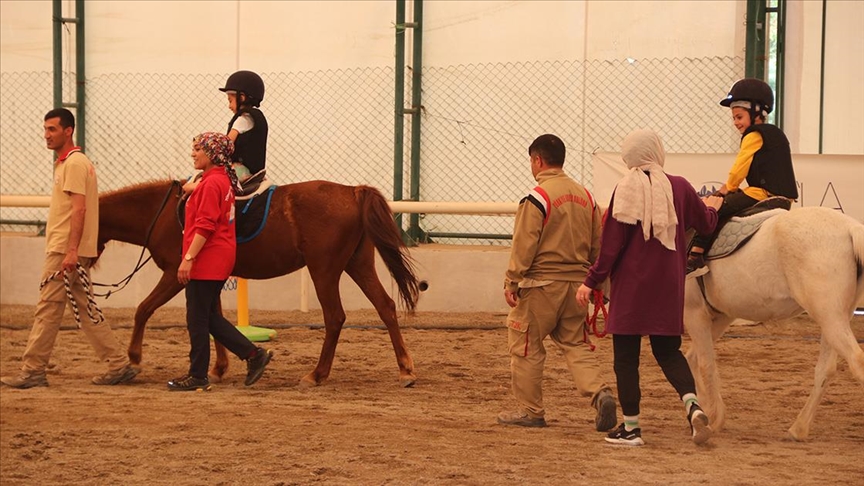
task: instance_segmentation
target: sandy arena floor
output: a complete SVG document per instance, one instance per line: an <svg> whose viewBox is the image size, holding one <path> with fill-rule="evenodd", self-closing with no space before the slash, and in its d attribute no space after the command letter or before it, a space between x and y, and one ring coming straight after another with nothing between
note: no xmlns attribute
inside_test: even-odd
<svg viewBox="0 0 864 486"><path fill-rule="evenodd" d="M299 325L323 323L320 314L252 312L253 324L277 328L279 335L269 345L277 356L260 382L250 389L242 386L245 365L234 357L226 381L207 393L168 393L164 382L186 371L188 344L182 310L162 309L154 316L145 338L143 371L132 384L112 387L90 385L90 377L104 372L82 334L71 325L60 333L47 388L26 390L0 389L0 484L222 485L391 484L429 485L572 484L860 485L864 474L864 386L854 381L844 361L819 408L809 442L791 442L785 434L809 394L818 347L818 328L806 317L787 322L734 327L717 347L729 414L727 427L704 448L691 444L682 406L644 345L642 371L644 448L608 446L593 428L593 414L588 399L577 395L561 355L550 352L544 387L549 427L541 430L496 425L497 412L515 407L509 391L509 372L503 316L487 314L424 314L402 319L405 339L415 361L418 379L415 388L399 388L396 362L385 330L351 327L343 330L330 380L319 388L300 388L297 380L315 366L323 337L323 329ZM32 307L1 306L0 319L0 370L4 375L17 372L31 322ZM132 309L106 309L106 315L125 345L130 337ZM612 383L611 339L598 340L597 356ZM346 325L378 325L372 312L351 312ZM859 340L864 339L864 318L856 318L852 327Z"/></svg>

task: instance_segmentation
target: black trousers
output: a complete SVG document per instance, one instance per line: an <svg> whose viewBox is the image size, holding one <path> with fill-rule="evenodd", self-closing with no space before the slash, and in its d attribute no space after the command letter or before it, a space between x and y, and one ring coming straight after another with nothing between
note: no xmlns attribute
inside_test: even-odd
<svg viewBox="0 0 864 486"><path fill-rule="evenodd" d="M639 367L642 335L621 335L615 334L613 338L614 368L617 380L617 388L619 401L624 415L633 416L639 414L641 397ZM649 337L653 354L667 379L681 397L688 393L696 393L694 378L688 364L680 349L682 340L680 336L665 336L653 335Z"/></svg>
<svg viewBox="0 0 864 486"><path fill-rule="evenodd" d="M726 195L718 212L718 222L714 232L707 235L696 235L693 240L693 246L701 248L707 253L714 241L717 235L725 224L735 215L759 202L759 201L747 195L741 191L736 191Z"/></svg>
<svg viewBox="0 0 864 486"><path fill-rule="evenodd" d="M190 338L190 363L189 374L196 378L206 378L208 372L210 353L210 335L230 351L242 359L246 359L256 350L256 346L220 314L220 294L225 281L197 280L190 280L185 289L187 327Z"/></svg>

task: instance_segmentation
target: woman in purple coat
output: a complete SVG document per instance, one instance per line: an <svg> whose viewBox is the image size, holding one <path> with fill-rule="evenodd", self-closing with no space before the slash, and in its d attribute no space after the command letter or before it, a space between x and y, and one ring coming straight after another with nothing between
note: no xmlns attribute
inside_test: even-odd
<svg viewBox="0 0 864 486"><path fill-rule="evenodd" d="M651 130L637 130L625 137L622 146L622 157L630 171L617 185L612 197L604 226L600 253L575 297L583 305L587 305L591 290L597 288L609 277L611 281L610 310L606 329L613 335L614 370L616 374L618 395L625 421L605 438L610 443L643 446L638 419L640 411L639 359L642 336L649 336L653 354L667 379L676 390L684 403L694 442L701 445L712 436L708 418L698 405L693 377L686 360L680 350L683 327L684 288L687 253L686 229L691 227L701 234L711 233L717 222L717 210L723 200L714 196L702 201L687 180L664 172L665 153L659 136Z"/></svg>

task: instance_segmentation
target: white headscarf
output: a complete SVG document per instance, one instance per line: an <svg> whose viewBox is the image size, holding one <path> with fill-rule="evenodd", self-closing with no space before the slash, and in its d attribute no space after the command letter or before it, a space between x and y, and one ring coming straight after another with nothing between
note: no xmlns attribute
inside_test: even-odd
<svg viewBox="0 0 864 486"><path fill-rule="evenodd" d="M623 223L634 224L638 221L642 221L643 235L646 242L653 235L666 249L676 250L675 239L678 220L675 210L671 184L664 172L665 152L659 136L651 130L636 130L627 135L622 144L622 157L630 172L616 185L612 218Z"/></svg>

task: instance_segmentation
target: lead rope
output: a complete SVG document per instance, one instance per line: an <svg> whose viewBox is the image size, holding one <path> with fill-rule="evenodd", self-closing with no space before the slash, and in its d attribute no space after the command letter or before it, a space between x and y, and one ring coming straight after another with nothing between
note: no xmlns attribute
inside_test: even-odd
<svg viewBox="0 0 864 486"><path fill-rule="evenodd" d="M591 292L594 298L594 313L590 316L586 315L585 321L586 325L583 329L584 338L584 342L589 345L591 351L595 351L596 347L590 340L590 333L599 338L604 338L607 334L605 327L608 317L608 312L604 300L604 295L602 290L596 289ZM598 316L602 311L604 322L604 327L602 331L598 331L597 326L597 320Z"/></svg>
<svg viewBox="0 0 864 486"><path fill-rule="evenodd" d="M93 298L91 288L91 284L86 272L81 263L76 263L76 270L80 279L88 299L87 311L91 322L95 325L104 321L104 316L101 309L98 306ZM62 273L66 295L70 302L74 315L77 327L81 329L81 324L80 315L77 303L72 294L69 279L68 272L62 270L58 270L50 275L40 283L39 287L40 291L52 280L56 278Z"/></svg>

